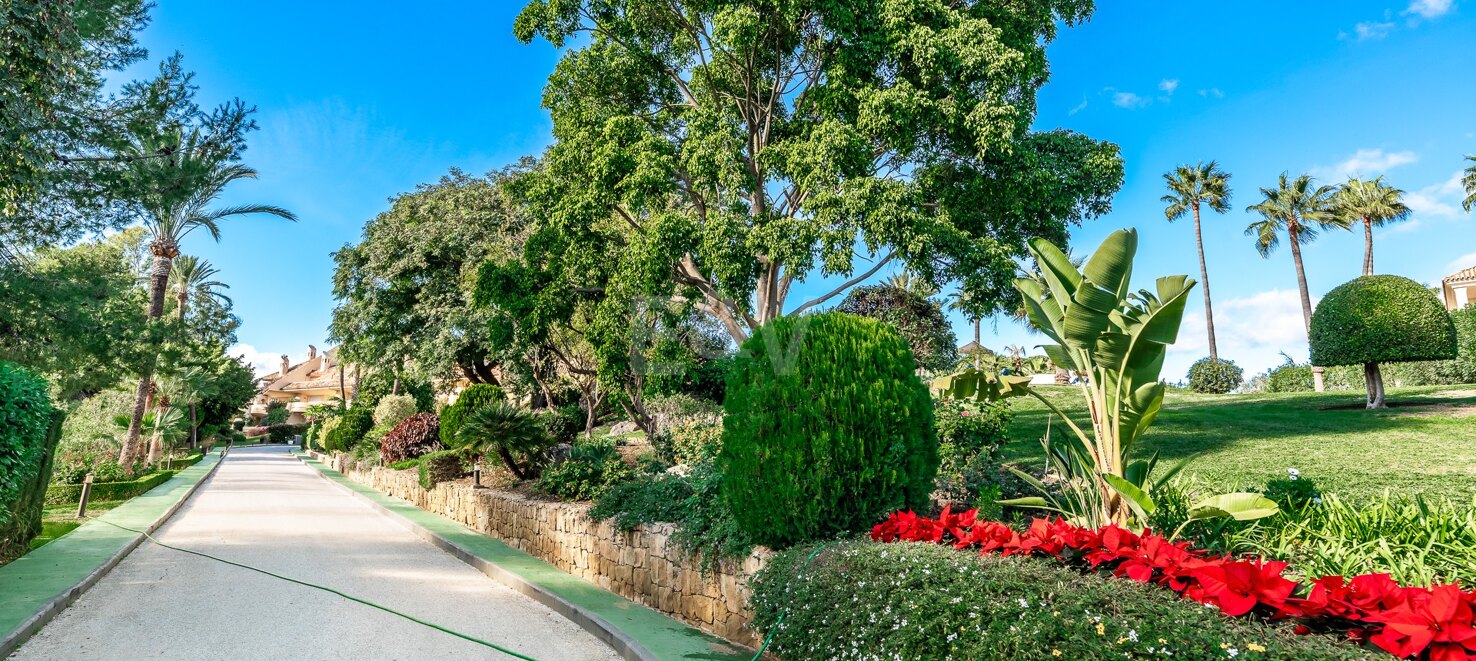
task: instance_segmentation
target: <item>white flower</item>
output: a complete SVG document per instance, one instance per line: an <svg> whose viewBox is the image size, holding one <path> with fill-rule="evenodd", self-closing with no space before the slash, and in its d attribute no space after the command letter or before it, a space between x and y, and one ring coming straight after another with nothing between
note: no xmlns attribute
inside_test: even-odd
<svg viewBox="0 0 1476 661"><path fill-rule="evenodd" d="M1237 648L1232 647L1227 650L1228 657L1234 658L1238 656L1239 652Z"/></svg>
<svg viewBox="0 0 1476 661"><path fill-rule="evenodd" d="M1300 478L1300 471L1296 468L1292 467L1287 469L1289 479L1294 481Z"/></svg>
<svg viewBox="0 0 1476 661"><path fill-rule="evenodd" d="M1127 635L1127 638L1131 641L1138 643L1139 637L1135 630L1130 630Z"/></svg>
<svg viewBox="0 0 1476 661"><path fill-rule="evenodd" d="M1025 598L1021 598L1017 601L1022 608L1028 608L1029 605L1027 600Z"/></svg>
<svg viewBox="0 0 1476 661"><path fill-rule="evenodd" d="M1312 500L1313 503L1317 505L1321 505L1323 501L1321 497L1314 497Z"/></svg>

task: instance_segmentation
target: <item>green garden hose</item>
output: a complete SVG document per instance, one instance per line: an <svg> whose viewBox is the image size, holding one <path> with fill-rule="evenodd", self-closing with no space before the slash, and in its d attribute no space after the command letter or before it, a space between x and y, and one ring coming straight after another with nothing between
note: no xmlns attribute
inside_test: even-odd
<svg viewBox="0 0 1476 661"><path fill-rule="evenodd" d="M751 661L758 661L769 646L773 637L778 631L789 611L787 606L777 619L754 656ZM835 543L836 542L827 542L819 546L808 555L799 573L803 573L807 569L811 562L821 550Z"/></svg>
<svg viewBox="0 0 1476 661"><path fill-rule="evenodd" d="M100 518L95 520L131 532L142 535L151 542L162 547L198 556L263 574L292 583L324 591L358 603L378 609L416 623L490 648L524 661L537 661L537 659L458 631L436 624L370 601L341 592L332 588L277 574L263 569L217 557L206 553L178 547L159 541L147 532L127 527Z"/></svg>

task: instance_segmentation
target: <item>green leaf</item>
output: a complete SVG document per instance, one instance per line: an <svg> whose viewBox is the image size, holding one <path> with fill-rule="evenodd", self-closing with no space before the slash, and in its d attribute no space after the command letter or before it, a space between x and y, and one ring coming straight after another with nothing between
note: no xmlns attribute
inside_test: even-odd
<svg viewBox="0 0 1476 661"><path fill-rule="evenodd" d="M1255 520L1275 515L1280 511L1276 503L1257 493L1239 492L1213 496L1195 503L1190 507L1189 520L1203 520L1228 517L1241 521Z"/></svg>
<svg viewBox="0 0 1476 661"><path fill-rule="evenodd" d="M1102 476L1105 482L1126 499L1129 505L1138 516L1140 521L1146 521L1156 510L1156 505L1150 496L1137 486L1120 476L1104 473Z"/></svg>
<svg viewBox="0 0 1476 661"><path fill-rule="evenodd" d="M1126 284L1131 275L1133 259L1137 248L1137 233L1135 229L1117 230L1109 235L1095 251L1084 267L1083 274L1086 279L1111 292L1119 298L1126 290Z"/></svg>
<svg viewBox="0 0 1476 661"><path fill-rule="evenodd" d="M1065 253L1045 239L1036 237L1029 242L1030 251L1034 255L1053 297L1060 301L1070 301L1082 277Z"/></svg>

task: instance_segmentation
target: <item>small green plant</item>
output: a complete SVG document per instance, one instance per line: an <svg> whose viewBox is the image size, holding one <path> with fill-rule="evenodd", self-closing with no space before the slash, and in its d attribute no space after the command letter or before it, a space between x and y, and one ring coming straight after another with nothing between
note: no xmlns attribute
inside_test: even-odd
<svg viewBox="0 0 1476 661"><path fill-rule="evenodd" d="M723 496L741 525L760 543L777 547L869 528L892 510L929 508L939 460L928 388L914 374L916 365L906 342L881 321L834 312L774 319L745 342L729 371L718 469L723 476Z"/></svg>
<svg viewBox="0 0 1476 661"><path fill-rule="evenodd" d="M635 472L621 457L614 442L606 439L577 442L573 447L567 459L546 469L539 478L538 487L541 491L565 500L581 501L598 499L617 484L633 479Z"/></svg>
<svg viewBox="0 0 1476 661"><path fill-rule="evenodd" d="M457 434L455 445L478 457L495 453L519 480L537 478L545 460L545 453L554 442L545 429L529 411L503 401L484 403L465 414Z"/></svg>
<svg viewBox="0 0 1476 661"><path fill-rule="evenodd" d="M429 453L419 458L417 464L419 485L423 488L429 490L434 488L438 483L458 479L468 474L471 470L471 465L464 451L458 450L443 450Z"/></svg>
<svg viewBox="0 0 1476 661"><path fill-rule="evenodd" d="M703 464L712 463L716 458L722 446L722 427L720 422L711 418L691 418L664 427L659 433L652 437L651 441L658 458L669 464Z"/></svg>
<svg viewBox="0 0 1476 661"><path fill-rule="evenodd" d="M641 524L667 522L674 523L677 529L671 540L687 554L697 556L705 570L711 570L720 559L746 557L755 545L752 538L743 531L722 499L721 492L722 478L710 464L693 465L685 476L667 473L620 483L608 489L589 512L590 517L597 519L613 518L617 529L627 531Z"/></svg>
<svg viewBox="0 0 1476 661"><path fill-rule="evenodd" d="M1195 362L1190 368L1188 374L1189 389L1195 392L1210 394L1226 394L1238 388L1244 380L1244 371L1232 361L1206 357Z"/></svg>
<svg viewBox="0 0 1476 661"><path fill-rule="evenodd" d="M554 409L541 411L536 415L539 422L556 442L564 443L572 441L584 428L585 416L583 411L576 403Z"/></svg>
<svg viewBox="0 0 1476 661"><path fill-rule="evenodd" d="M1298 511L1312 505L1321 504L1321 494L1313 480L1302 476L1299 470L1295 468L1288 468L1287 477L1268 480L1262 493L1265 497L1274 502L1285 511Z"/></svg>
<svg viewBox="0 0 1476 661"><path fill-rule="evenodd" d="M991 518L1000 515L999 506L993 502L999 498L1001 481L1006 474L1001 464L1000 450L1009 439L1008 426L1012 416L1006 402L968 402L951 399L939 399L934 402L934 418L938 437L940 462L937 477L938 492L945 500L970 508L980 508L982 516Z"/></svg>

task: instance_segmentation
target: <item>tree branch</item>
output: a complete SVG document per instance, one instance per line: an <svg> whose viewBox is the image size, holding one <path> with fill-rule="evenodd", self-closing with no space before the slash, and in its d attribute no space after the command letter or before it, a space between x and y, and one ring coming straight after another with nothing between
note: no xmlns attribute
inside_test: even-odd
<svg viewBox="0 0 1476 661"><path fill-rule="evenodd" d="M895 248L874 265L871 269L860 275L847 281L832 291L822 296L806 302L789 314L797 314L805 310L823 303L853 286L867 279L879 271L881 267L893 259L896 254Z"/></svg>

